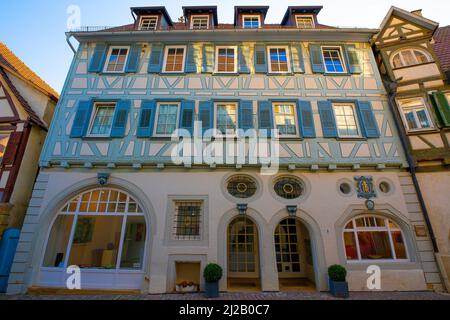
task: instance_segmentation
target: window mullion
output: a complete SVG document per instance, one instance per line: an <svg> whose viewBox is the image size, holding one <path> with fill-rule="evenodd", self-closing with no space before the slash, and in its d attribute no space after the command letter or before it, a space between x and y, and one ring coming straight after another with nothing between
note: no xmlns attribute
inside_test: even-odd
<svg viewBox="0 0 450 320"><path fill-rule="evenodd" d="M120 269L120 265L122 254L122 252L124 241L126 229L127 218L126 213L123 215L122 222L121 235L119 245L117 257L116 266L116 270L118 270ZM126 207L128 207L128 203L127 202Z"/></svg>
<svg viewBox="0 0 450 320"><path fill-rule="evenodd" d="M74 216L73 223L70 234L69 238L68 245L66 252L66 256L64 259L64 267L67 268L72 247L72 244L75 231L78 218L78 214L77 212ZM78 213L78 210L77 211Z"/></svg>
<svg viewBox="0 0 450 320"><path fill-rule="evenodd" d="M355 238L355 240L357 251L358 260L362 260L362 258L360 250L358 234L356 226L355 225L355 229L353 230Z"/></svg>
<svg viewBox="0 0 450 320"><path fill-rule="evenodd" d="M395 261L397 259L394 245L390 228L389 221L390 220L386 219L385 222L387 229L389 240L391 248L392 256Z"/></svg>

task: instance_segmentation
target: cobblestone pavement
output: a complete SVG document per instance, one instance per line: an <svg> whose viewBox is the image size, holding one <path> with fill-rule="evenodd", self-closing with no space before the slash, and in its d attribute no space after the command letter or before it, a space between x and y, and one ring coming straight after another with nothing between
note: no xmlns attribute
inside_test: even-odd
<svg viewBox="0 0 450 320"><path fill-rule="evenodd" d="M201 292L193 294L167 294L145 295L52 295L22 295L14 296L0 295L0 300L206 300ZM218 300L332 300L336 299L329 294L324 292L279 292L239 293L223 293ZM450 300L450 294L430 292L352 292L348 299L353 300Z"/></svg>

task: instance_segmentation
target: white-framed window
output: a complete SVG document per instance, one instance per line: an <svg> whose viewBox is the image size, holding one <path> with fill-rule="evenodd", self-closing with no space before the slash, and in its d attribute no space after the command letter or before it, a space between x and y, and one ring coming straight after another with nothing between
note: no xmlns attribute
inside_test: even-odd
<svg viewBox="0 0 450 320"><path fill-rule="evenodd" d="M180 103L176 102L159 102L157 105L157 111L156 115L157 115L154 135L156 136L165 137L170 136L178 127L178 119L179 115Z"/></svg>
<svg viewBox="0 0 450 320"><path fill-rule="evenodd" d="M244 29L256 29L260 28L261 24L259 15L243 15L242 18L242 24Z"/></svg>
<svg viewBox="0 0 450 320"><path fill-rule="evenodd" d="M339 47L322 47L322 52L325 69L326 73L345 73L346 69L342 53L342 49Z"/></svg>
<svg viewBox="0 0 450 320"><path fill-rule="evenodd" d="M309 15L295 15L296 23L297 28L302 29L311 29L315 27L314 19L313 16Z"/></svg>
<svg viewBox="0 0 450 320"><path fill-rule="evenodd" d="M158 16L142 16L140 19L139 30L149 31L150 30L156 30L158 22Z"/></svg>
<svg viewBox="0 0 450 320"><path fill-rule="evenodd" d="M175 201L174 204L175 211L173 225L173 240L202 240L203 210L203 201L199 200L184 200L182 201Z"/></svg>
<svg viewBox="0 0 450 320"><path fill-rule="evenodd" d="M186 46L166 46L165 51L163 72L170 73L180 73L184 72L185 62L186 50Z"/></svg>
<svg viewBox="0 0 450 320"><path fill-rule="evenodd" d="M391 64L394 68L398 68L410 66L427 63L432 61L430 55L424 50L416 48L412 48L410 49L403 49L392 56L391 60Z"/></svg>
<svg viewBox="0 0 450 320"><path fill-rule="evenodd" d="M237 112L238 108L237 103L225 102L216 102L215 105L215 128L223 134L226 135L234 135L238 126L238 121Z"/></svg>
<svg viewBox="0 0 450 320"><path fill-rule="evenodd" d="M99 102L94 104L94 111L92 115L88 132L88 136L95 137L109 137L111 132L116 105L115 103Z"/></svg>
<svg viewBox="0 0 450 320"><path fill-rule="evenodd" d="M215 73L237 73L237 46L216 46L216 60Z"/></svg>
<svg viewBox="0 0 450 320"><path fill-rule="evenodd" d="M284 46L280 47L276 46L267 46L267 50L269 58L269 73L288 73L291 71L290 66L290 61L288 47Z"/></svg>
<svg viewBox="0 0 450 320"><path fill-rule="evenodd" d="M127 46L112 46L114 47L110 47L108 53L104 70L104 72L111 73L122 73L124 72L129 52L129 47Z"/></svg>
<svg viewBox="0 0 450 320"><path fill-rule="evenodd" d="M408 259L407 249L402 231L396 223L387 218L376 216L365 215L357 217L348 222L344 229L343 236L347 261L366 261L383 260L387 261L398 260L404 261Z"/></svg>
<svg viewBox="0 0 450 320"><path fill-rule="evenodd" d="M406 127L408 131L412 132L413 131L427 130L434 127L431 119L430 114L423 97L418 97L409 99L399 100L399 104L401 109L401 113Z"/></svg>
<svg viewBox="0 0 450 320"><path fill-rule="evenodd" d="M45 254L41 265L45 268L65 268L71 265L76 265L83 269L120 270L130 269L135 270L142 270L144 266L145 250L147 227L143 210L134 198L125 192L115 189L101 188L87 191L77 195L66 203L58 213L53 222L47 241Z"/></svg>
<svg viewBox="0 0 450 320"><path fill-rule="evenodd" d="M275 125L275 129L279 129L279 135L283 137L298 136L298 130L296 108L296 103L280 102L275 102L273 105Z"/></svg>
<svg viewBox="0 0 450 320"><path fill-rule="evenodd" d="M334 103L333 108L338 136L342 138L360 137L360 131L358 127L358 120L356 112L356 108L354 104L350 103Z"/></svg>
<svg viewBox="0 0 450 320"><path fill-rule="evenodd" d="M209 29L209 15L195 15L191 16L191 23L190 28L196 30L200 30Z"/></svg>

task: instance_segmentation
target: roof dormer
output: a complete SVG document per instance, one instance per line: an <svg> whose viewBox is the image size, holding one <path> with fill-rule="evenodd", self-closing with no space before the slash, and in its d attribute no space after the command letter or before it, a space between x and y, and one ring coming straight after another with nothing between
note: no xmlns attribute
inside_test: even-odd
<svg viewBox="0 0 450 320"><path fill-rule="evenodd" d="M314 29L318 24L317 16L323 7L321 6L289 6L282 20L281 25L285 26L296 27L300 29Z"/></svg>
<svg viewBox="0 0 450 320"><path fill-rule="evenodd" d="M190 29L199 30L208 29L212 29L218 25L217 6L189 6L187 7L183 7L183 14L185 19L186 27Z"/></svg>
<svg viewBox="0 0 450 320"><path fill-rule="evenodd" d="M167 29L173 26L173 23L165 7L134 7L130 9L136 18L135 27L138 30L146 31L161 30Z"/></svg>
<svg viewBox="0 0 450 320"><path fill-rule="evenodd" d="M235 16L234 25L239 28L250 29L256 29L262 27L264 24L267 13L269 6L235 6Z"/></svg>

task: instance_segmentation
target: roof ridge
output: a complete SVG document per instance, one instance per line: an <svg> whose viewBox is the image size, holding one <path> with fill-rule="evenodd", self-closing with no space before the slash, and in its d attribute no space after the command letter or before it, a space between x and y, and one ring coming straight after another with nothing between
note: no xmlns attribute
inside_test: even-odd
<svg viewBox="0 0 450 320"><path fill-rule="evenodd" d="M49 95L53 96L57 99L59 98L59 94L46 82L30 68L7 46L0 40L0 55L9 65L4 66L8 69L11 69L18 74L29 81L37 87L44 91ZM1 60L0 64L2 64Z"/></svg>

